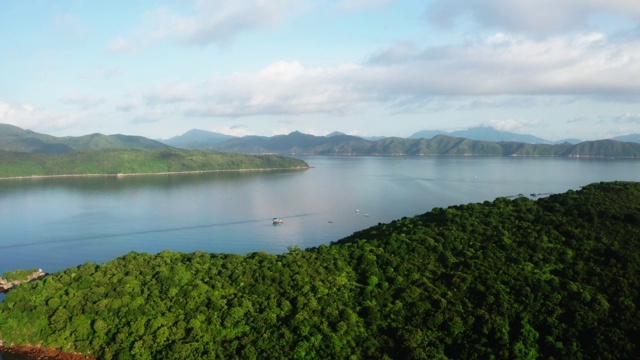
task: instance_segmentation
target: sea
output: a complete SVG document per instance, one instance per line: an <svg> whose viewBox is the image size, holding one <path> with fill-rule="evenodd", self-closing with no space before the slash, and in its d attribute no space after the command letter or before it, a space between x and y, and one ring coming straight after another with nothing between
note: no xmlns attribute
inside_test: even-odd
<svg viewBox="0 0 640 360"><path fill-rule="evenodd" d="M640 181L640 161L534 157L313 157L301 157L310 165L310 169L261 172L228 172L197 174L119 177L43 178L0 181L0 274L17 269L40 269L50 273L89 262L102 263L131 252L157 253L165 250L244 254L261 251L279 254L296 247L304 249L334 242L355 232L378 224L427 212L434 208L493 200L498 197L526 196L536 198L578 189L590 183L615 180ZM273 217L283 219L283 224L273 225Z"/></svg>

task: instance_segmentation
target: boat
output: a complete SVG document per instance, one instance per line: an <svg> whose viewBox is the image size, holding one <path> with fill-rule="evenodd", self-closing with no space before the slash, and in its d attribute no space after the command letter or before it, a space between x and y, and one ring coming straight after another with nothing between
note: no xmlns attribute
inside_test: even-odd
<svg viewBox="0 0 640 360"><path fill-rule="evenodd" d="M272 219L272 223L275 225L282 224L284 223L284 220L276 217Z"/></svg>

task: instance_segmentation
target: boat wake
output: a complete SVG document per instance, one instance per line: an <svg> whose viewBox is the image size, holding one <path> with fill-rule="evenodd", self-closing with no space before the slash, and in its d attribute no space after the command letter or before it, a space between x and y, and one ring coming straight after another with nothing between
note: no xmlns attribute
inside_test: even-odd
<svg viewBox="0 0 640 360"><path fill-rule="evenodd" d="M251 219L238 221L203 224L185 226L154 229L103 234L95 234L83 236L56 238L40 241L35 241L24 243L0 245L0 249L19 248L44 245L70 243L82 241L108 239L159 233L165 233L185 231L197 229L221 227L257 223L271 224L272 218L262 218L260 219ZM288 219L305 217L313 214L309 213L303 214L290 215L283 217Z"/></svg>

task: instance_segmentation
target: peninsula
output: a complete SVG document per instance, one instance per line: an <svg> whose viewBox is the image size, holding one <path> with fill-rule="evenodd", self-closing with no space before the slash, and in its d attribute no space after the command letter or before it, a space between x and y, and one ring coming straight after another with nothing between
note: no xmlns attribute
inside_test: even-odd
<svg viewBox="0 0 640 360"><path fill-rule="evenodd" d="M275 155L251 155L195 150L182 150L169 147L158 149L147 150L129 149L110 149L78 151L67 153L52 154L34 153L25 153L0 150L0 178L64 177L71 176L120 176L183 173L199 173L221 171L257 171L295 169L305 169L309 168L308 164L301 160Z"/></svg>
<svg viewBox="0 0 640 360"><path fill-rule="evenodd" d="M19 270L11 272L5 272L0 279L0 293L6 292L22 284L34 281L42 278L47 275L47 274L42 271L42 269L32 269L28 270Z"/></svg>

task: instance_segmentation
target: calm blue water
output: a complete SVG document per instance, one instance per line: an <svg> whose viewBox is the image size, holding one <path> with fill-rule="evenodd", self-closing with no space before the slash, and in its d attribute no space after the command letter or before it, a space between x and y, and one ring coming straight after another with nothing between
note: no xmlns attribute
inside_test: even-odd
<svg viewBox="0 0 640 360"><path fill-rule="evenodd" d="M306 157L306 161L314 168L298 171L103 178L3 180L0 185L0 272L25 268L41 268L46 272L53 272L90 261L101 263L132 251L156 253L166 249L189 252L198 251L245 254L254 251L282 253L290 246L308 247L326 244L378 223L427 212L433 208L494 199L499 196L536 193L557 193L599 181L625 180L640 181L640 161L618 160L588 160L545 158L394 157ZM283 217L284 225L272 226L272 217Z"/></svg>

